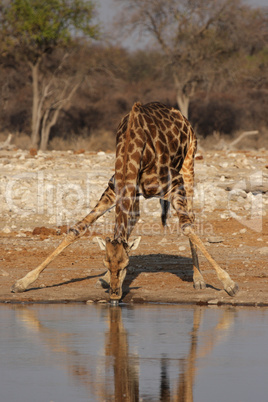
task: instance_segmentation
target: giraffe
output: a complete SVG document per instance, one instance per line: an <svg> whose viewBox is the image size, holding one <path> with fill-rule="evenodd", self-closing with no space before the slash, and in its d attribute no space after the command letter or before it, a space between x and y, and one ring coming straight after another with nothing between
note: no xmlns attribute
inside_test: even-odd
<svg viewBox="0 0 268 402"><path fill-rule="evenodd" d="M56 249L40 265L14 284L12 288L12 292L23 292L30 284L34 282L50 262L75 240L82 236L93 223L108 210L115 206L115 215L114 238L98 239L101 249L106 251L104 261L107 271L103 278L103 283L108 283L110 300L117 301L122 298L122 287L129 261L129 251L138 247L140 237L130 243L129 238L139 217L139 196L143 194L143 198L159 197L162 209L162 223L165 224L169 205L171 204L177 214L181 231L189 240L193 264L193 281L195 289L204 289L206 284L200 270L197 253L197 248L201 251L213 267L226 292L231 296L235 295L238 290L238 286L210 255L194 229L193 197L194 177L194 159L197 146L197 139L189 122L178 110L158 102L154 102L143 105L137 101L129 113L121 121L117 129L115 171L99 201L90 213L70 229L67 235Z"/></svg>

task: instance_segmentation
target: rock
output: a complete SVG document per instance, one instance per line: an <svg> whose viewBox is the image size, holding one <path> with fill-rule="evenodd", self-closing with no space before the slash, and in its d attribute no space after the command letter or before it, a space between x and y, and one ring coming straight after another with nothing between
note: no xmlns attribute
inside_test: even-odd
<svg viewBox="0 0 268 402"><path fill-rule="evenodd" d="M30 148L29 151L29 155L32 156L36 156L37 154L37 149L35 148Z"/></svg>
<svg viewBox="0 0 268 402"><path fill-rule="evenodd" d="M162 240L158 242L158 245L164 245L169 242L168 241L166 238L165 238L162 239Z"/></svg>
<svg viewBox="0 0 268 402"><path fill-rule="evenodd" d="M247 194L244 190L240 189L234 189L230 191L229 196L228 195L229 200L235 200L233 201L237 200L238 197L243 197L241 198L245 199L247 198Z"/></svg>
<svg viewBox="0 0 268 402"><path fill-rule="evenodd" d="M216 305L220 302L219 301L218 299L213 299L208 301L208 305Z"/></svg>
<svg viewBox="0 0 268 402"><path fill-rule="evenodd" d="M250 180L243 179L243 180L238 181L234 182L230 182L218 183L217 186L223 188L227 191L236 191L240 190L247 193L264 193L268 192L268 185L267 181L261 180L260 180L258 176L255 180L254 177L250 177Z"/></svg>
<svg viewBox="0 0 268 402"><path fill-rule="evenodd" d="M186 247L184 246L180 246L179 249L179 251L185 251L186 249Z"/></svg>
<svg viewBox="0 0 268 402"><path fill-rule="evenodd" d="M268 255L268 247L263 247L259 249L258 250L261 255Z"/></svg>
<svg viewBox="0 0 268 402"><path fill-rule="evenodd" d="M224 241L225 240L221 237L217 236L211 236L207 238L207 241L210 243L220 243Z"/></svg>

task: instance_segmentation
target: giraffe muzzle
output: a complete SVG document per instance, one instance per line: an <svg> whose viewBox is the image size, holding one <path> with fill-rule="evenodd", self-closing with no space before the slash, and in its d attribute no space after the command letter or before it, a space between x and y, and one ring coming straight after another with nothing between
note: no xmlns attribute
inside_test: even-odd
<svg viewBox="0 0 268 402"><path fill-rule="evenodd" d="M112 288L110 288L110 290L109 295L110 293L110 299L113 300L120 300L122 296L122 289L118 287L114 289Z"/></svg>

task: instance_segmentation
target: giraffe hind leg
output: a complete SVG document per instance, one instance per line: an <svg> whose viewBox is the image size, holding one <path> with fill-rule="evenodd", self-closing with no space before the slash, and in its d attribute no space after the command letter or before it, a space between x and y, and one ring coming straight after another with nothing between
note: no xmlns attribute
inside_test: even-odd
<svg viewBox="0 0 268 402"><path fill-rule="evenodd" d="M86 231L89 226L91 225L101 216L107 211L114 206L115 202L115 195L113 185L111 180L108 186L93 210L81 221L77 223L74 227L70 229L69 233L67 235L59 245L38 267L28 273L22 278L16 281L14 285L12 286L11 291L15 293L22 292L26 290L29 285L36 281L40 274L59 254L77 239L83 235Z"/></svg>

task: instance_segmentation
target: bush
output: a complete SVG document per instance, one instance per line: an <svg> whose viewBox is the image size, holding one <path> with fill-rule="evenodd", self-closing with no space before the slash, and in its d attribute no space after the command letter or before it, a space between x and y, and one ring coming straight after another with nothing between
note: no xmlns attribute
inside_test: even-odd
<svg viewBox="0 0 268 402"><path fill-rule="evenodd" d="M222 98L212 98L205 102L200 98L196 99L190 104L189 117L192 124L195 128L199 135L206 137L213 134L215 132L219 132L223 134L231 135L238 130L240 123L241 112L238 108L235 103L230 100Z"/></svg>

